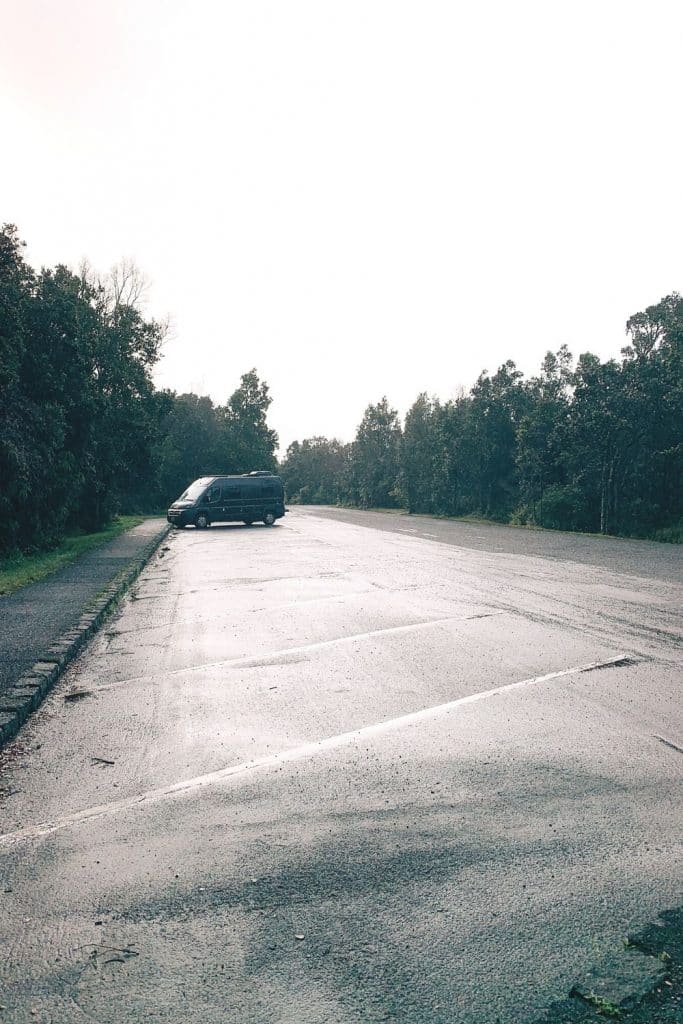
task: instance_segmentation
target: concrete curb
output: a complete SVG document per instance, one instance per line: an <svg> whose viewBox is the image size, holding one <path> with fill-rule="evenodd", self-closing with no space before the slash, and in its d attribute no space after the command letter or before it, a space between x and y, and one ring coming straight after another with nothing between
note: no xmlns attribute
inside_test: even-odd
<svg viewBox="0 0 683 1024"><path fill-rule="evenodd" d="M28 717L42 702L70 663L114 610L125 593L142 571L170 531L169 525L159 533L125 569L121 570L86 609L75 627L61 635L43 654L39 660L0 696L0 749L15 736Z"/></svg>

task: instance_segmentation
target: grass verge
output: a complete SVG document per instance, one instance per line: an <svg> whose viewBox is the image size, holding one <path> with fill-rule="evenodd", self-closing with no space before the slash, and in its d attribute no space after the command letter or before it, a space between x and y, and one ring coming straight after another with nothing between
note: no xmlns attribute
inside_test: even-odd
<svg viewBox="0 0 683 1024"><path fill-rule="evenodd" d="M42 579L74 561L81 555L104 544L142 522L145 516L119 516L105 529L96 533L69 535L54 550L28 555L16 555L0 561L0 595L7 595L30 583Z"/></svg>

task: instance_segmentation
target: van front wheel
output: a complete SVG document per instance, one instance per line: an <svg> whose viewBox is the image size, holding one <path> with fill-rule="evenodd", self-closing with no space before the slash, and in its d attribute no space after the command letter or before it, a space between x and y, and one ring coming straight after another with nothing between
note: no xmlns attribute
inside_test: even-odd
<svg viewBox="0 0 683 1024"><path fill-rule="evenodd" d="M207 514L201 513L195 518L195 525L197 529L206 529L210 524Z"/></svg>
<svg viewBox="0 0 683 1024"><path fill-rule="evenodd" d="M266 526L271 526L275 523L275 518L274 514L269 512L264 517L263 521Z"/></svg>

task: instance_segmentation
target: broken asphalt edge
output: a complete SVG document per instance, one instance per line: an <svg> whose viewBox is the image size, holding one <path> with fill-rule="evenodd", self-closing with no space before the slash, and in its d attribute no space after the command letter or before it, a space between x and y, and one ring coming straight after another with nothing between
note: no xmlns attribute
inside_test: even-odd
<svg viewBox="0 0 683 1024"><path fill-rule="evenodd" d="M96 633L112 612L148 563L170 531L170 526L166 526L143 548L141 553L113 578L110 582L86 608L75 626L61 635L25 673L0 696L0 749L15 736L30 714L38 708L70 663Z"/></svg>
<svg viewBox="0 0 683 1024"><path fill-rule="evenodd" d="M535 1024L588 1024L593 1021L611 1018L626 1022L633 1016L637 1020L644 1020L637 1012L649 998L660 992L663 984L671 985L669 966L673 958L666 949L678 950L673 956L680 961L681 932L683 925L683 906L659 912L657 920L625 940L622 949L614 952L611 964L605 964L588 979L573 986L567 998L550 1005L542 1017L536 1019Z"/></svg>

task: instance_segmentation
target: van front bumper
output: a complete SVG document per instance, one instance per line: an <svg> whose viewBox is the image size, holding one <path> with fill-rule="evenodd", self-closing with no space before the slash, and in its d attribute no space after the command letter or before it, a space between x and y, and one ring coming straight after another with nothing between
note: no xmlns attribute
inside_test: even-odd
<svg viewBox="0 0 683 1024"><path fill-rule="evenodd" d="M167 512L167 521L171 524L177 526L183 526L188 524L190 520L189 519L186 510L180 509L169 509Z"/></svg>

